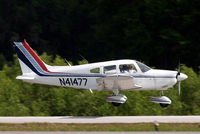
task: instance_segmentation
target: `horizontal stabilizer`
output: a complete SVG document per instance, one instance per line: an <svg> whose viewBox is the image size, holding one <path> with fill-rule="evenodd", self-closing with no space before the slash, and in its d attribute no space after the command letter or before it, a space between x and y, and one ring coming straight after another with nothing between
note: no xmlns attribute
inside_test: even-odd
<svg viewBox="0 0 200 134"><path fill-rule="evenodd" d="M26 76L17 76L16 79L25 80L34 80L35 78L36 77Z"/></svg>

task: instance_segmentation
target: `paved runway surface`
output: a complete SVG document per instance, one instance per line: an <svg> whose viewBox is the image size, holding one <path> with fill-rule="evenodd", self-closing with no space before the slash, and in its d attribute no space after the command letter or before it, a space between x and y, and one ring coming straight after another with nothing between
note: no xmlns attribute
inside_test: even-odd
<svg viewBox="0 0 200 134"><path fill-rule="evenodd" d="M199 134L200 132L33 132L25 131L27 132L17 131L0 131L0 134Z"/></svg>
<svg viewBox="0 0 200 134"><path fill-rule="evenodd" d="M162 123L200 123L200 116L110 116L98 117L94 117L88 116L90 117L85 117L63 116L60 116L56 117L0 117L0 123L42 123L151 123L155 121Z"/></svg>

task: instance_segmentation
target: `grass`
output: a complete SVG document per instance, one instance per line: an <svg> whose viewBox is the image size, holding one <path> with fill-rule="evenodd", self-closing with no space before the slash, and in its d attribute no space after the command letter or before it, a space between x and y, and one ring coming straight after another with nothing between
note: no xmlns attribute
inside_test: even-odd
<svg viewBox="0 0 200 134"><path fill-rule="evenodd" d="M124 124L68 124L50 123L26 123L22 124L0 124L0 131L155 131L154 125L151 123L144 123ZM200 123L179 123L173 124L175 123L168 124L170 123L160 123L159 130L160 131L200 131Z"/></svg>

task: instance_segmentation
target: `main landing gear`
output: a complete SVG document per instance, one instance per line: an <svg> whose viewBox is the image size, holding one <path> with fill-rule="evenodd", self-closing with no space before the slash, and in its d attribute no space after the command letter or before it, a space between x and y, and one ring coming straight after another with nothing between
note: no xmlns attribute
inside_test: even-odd
<svg viewBox="0 0 200 134"><path fill-rule="evenodd" d="M168 106L170 103L171 105L171 101L168 97L164 96L163 91L161 91L161 97L151 97L149 98L151 102L158 103L159 103L162 108L163 106L163 108Z"/></svg>
<svg viewBox="0 0 200 134"><path fill-rule="evenodd" d="M120 95L118 90L114 90L112 95L107 96L105 99L107 102L111 102L113 106L119 106L127 101L127 97L125 95L121 94ZM161 96L159 97L151 97L149 98L151 102L157 103L161 105L160 106L164 108L165 107L167 107L170 103L171 105L171 101L168 97L164 96L163 91L161 91Z"/></svg>
<svg viewBox="0 0 200 134"><path fill-rule="evenodd" d="M121 94L119 94L119 90L114 90L112 95L106 97L105 99L107 102L111 102L113 105L114 106L119 106L124 103L126 102L127 98L125 95Z"/></svg>

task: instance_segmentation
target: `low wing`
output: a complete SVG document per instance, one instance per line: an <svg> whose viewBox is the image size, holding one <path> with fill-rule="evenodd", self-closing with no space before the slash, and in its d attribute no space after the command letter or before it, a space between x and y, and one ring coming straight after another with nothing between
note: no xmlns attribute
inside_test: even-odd
<svg viewBox="0 0 200 134"><path fill-rule="evenodd" d="M115 89L124 90L128 90L141 88L141 86L135 84L134 82L134 78L130 76L124 75L112 75L108 76L100 78L97 79L98 87L99 90L109 90L111 91Z"/></svg>

